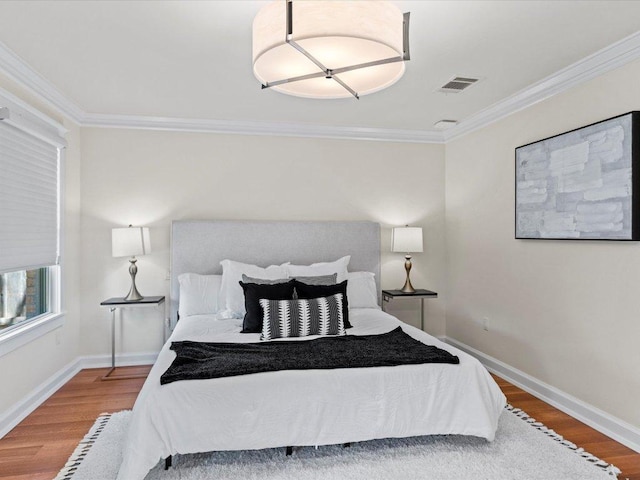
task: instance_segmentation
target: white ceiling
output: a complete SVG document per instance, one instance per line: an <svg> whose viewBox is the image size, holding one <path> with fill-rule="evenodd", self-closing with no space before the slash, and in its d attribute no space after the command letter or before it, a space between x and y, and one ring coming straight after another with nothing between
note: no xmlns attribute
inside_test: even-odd
<svg viewBox="0 0 640 480"><path fill-rule="evenodd" d="M262 91L251 67L251 26L254 15L266 1L30 1L0 1L0 41L85 112L93 114L116 114L230 121L246 121L410 130L433 130L433 123L444 118L460 121L595 52L640 30L640 1L397 1L401 11L411 11L411 58L403 78L389 89L359 99L317 100L292 97L268 90ZM445 95L434 91L454 75L479 77L483 80L464 93Z"/></svg>

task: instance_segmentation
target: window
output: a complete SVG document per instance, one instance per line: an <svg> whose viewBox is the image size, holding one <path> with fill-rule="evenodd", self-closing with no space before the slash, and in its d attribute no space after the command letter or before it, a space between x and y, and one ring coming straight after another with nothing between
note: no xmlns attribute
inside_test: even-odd
<svg viewBox="0 0 640 480"><path fill-rule="evenodd" d="M51 313L49 302L49 267L30 270L25 270L0 274L0 332L7 331L11 328L19 325L24 322L44 314Z"/></svg>
<svg viewBox="0 0 640 480"><path fill-rule="evenodd" d="M60 167L64 142L62 137L63 127L0 89L0 356L62 323L51 322L60 318L60 269L58 265L60 256ZM21 336L25 338L19 342L14 340ZM9 348L5 346L9 343L16 344ZM47 328L41 328L48 323Z"/></svg>

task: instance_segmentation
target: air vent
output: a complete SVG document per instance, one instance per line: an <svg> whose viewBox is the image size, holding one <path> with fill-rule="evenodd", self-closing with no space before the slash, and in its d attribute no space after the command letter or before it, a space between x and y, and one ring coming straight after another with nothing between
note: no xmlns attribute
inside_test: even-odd
<svg viewBox="0 0 640 480"><path fill-rule="evenodd" d="M479 78L461 77L456 76L451 79L444 85L436 90L444 93L459 93L473 85L479 81Z"/></svg>

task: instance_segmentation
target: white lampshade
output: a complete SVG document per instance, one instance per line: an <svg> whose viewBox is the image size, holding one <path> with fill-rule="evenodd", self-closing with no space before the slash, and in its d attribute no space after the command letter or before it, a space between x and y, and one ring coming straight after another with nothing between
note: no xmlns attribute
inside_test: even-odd
<svg viewBox="0 0 640 480"><path fill-rule="evenodd" d="M148 227L130 227L118 228L112 229L112 257L126 257L144 255L150 253L151 249L150 244L150 236Z"/></svg>
<svg viewBox="0 0 640 480"><path fill-rule="evenodd" d="M423 236L421 227L410 227L397 227L393 229L392 238L392 252L413 253L423 252Z"/></svg>
<svg viewBox="0 0 640 480"><path fill-rule="evenodd" d="M403 14L392 2L382 1L296 0L293 4L292 39L327 68L332 70L403 55ZM286 1L276 0L261 9L253 21L253 58L254 74L262 84L315 73L322 69L286 42ZM404 62L400 61L341 73L337 77L361 95L372 93L390 86L401 78L405 70ZM284 93L297 96L315 98L348 98L352 94L335 81L322 77L275 85L271 88Z"/></svg>

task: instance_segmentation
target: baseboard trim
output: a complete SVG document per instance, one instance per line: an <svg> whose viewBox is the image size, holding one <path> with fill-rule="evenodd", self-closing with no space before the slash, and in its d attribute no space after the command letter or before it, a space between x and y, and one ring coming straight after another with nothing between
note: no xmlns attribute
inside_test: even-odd
<svg viewBox="0 0 640 480"><path fill-rule="evenodd" d="M142 353L133 353L116 355L116 366L127 366L150 365L154 364L158 356L158 352L144 352ZM102 368L111 366L111 355L94 355L90 356L79 357L82 369L91 368Z"/></svg>
<svg viewBox="0 0 640 480"><path fill-rule="evenodd" d="M80 359L76 358L48 379L35 389L30 392L27 396L10 408L0 416L0 438L4 437L11 430L38 407L82 369Z"/></svg>
<svg viewBox="0 0 640 480"><path fill-rule="evenodd" d="M640 429L569 394L478 350L450 337L445 336L441 340L477 358L489 371L498 375L516 386L584 423L622 444L640 453Z"/></svg>
<svg viewBox="0 0 640 480"><path fill-rule="evenodd" d="M88 368L102 368L111 366L111 355L95 355L78 357L53 375L21 400L0 415L0 437L1 439L75 375L82 370ZM122 354L116 356L116 366L152 365L157 358L159 352L147 352L143 353Z"/></svg>

